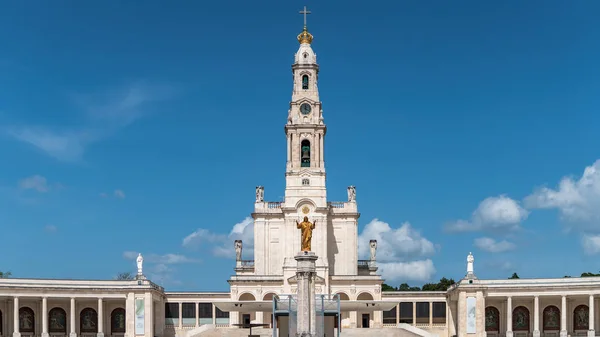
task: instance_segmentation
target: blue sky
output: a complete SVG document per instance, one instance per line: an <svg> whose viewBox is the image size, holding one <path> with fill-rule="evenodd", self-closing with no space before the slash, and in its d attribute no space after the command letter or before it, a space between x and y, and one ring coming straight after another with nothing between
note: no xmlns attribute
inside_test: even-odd
<svg viewBox="0 0 600 337"><path fill-rule="evenodd" d="M85 2L70 1L3 4L0 14L0 108L0 222L3 252L0 267L17 277L106 279L135 268L134 252L143 252L147 274L170 290L227 290L226 280L233 272L233 238L248 237L255 185L265 185L265 199L276 201L283 197L286 141L283 132L291 90L291 65L303 23L298 11L306 4L313 13L308 19L321 69L319 85L328 132L325 141L329 200L346 200L346 185L357 185L361 239L379 238L382 269L389 284L419 284L445 276L460 279L465 273L466 255L473 250L476 274L483 278L506 278L515 271L523 277L559 277L600 270L600 152L600 94L600 26L596 23L600 3L555 1L457 2L398 1L329 3L268 0L260 2Z"/></svg>

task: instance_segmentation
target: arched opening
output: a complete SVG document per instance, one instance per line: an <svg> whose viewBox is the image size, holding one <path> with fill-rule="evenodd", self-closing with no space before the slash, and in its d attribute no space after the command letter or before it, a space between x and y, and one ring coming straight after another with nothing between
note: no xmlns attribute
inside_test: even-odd
<svg viewBox="0 0 600 337"><path fill-rule="evenodd" d="M270 325L269 327L272 328L273 326L273 317L272 313L264 313L263 316L263 323L267 324L271 324ZM277 294L272 293L268 293L264 295L263 300L264 301L268 301L272 302L273 301L273 297Z"/></svg>
<svg viewBox="0 0 600 337"><path fill-rule="evenodd" d="M96 310L90 307L83 309L80 313L80 333L98 333L98 316Z"/></svg>
<svg viewBox="0 0 600 337"><path fill-rule="evenodd" d="M350 314L350 312L346 311L342 311L340 314L340 319L342 328L347 328L351 327ZM340 301L348 301L350 300L348 295L344 292L340 292L335 295L339 296ZM337 325L334 327L338 328L338 326ZM337 320L336 319L336 324L337 324Z"/></svg>
<svg viewBox="0 0 600 337"><path fill-rule="evenodd" d="M0 334L3 330L2 322L3 322L2 312L0 309Z"/></svg>
<svg viewBox="0 0 600 337"><path fill-rule="evenodd" d="M357 327L362 328L368 328L372 325L373 321L372 313L370 312L360 312L356 314L358 314L358 318ZM365 301L373 300L373 296L369 293L363 292L358 295L357 300L367 300Z"/></svg>
<svg viewBox="0 0 600 337"><path fill-rule="evenodd" d="M485 308L485 331L498 332L499 330L500 323L499 318L500 320L500 315L499 311L496 307L490 306Z"/></svg>
<svg viewBox="0 0 600 337"><path fill-rule="evenodd" d="M115 308L111 313L111 333L125 333L125 309L121 308Z"/></svg>
<svg viewBox="0 0 600 337"><path fill-rule="evenodd" d="M19 328L20 332L34 333L35 327L35 317L34 313L32 309L28 307L23 307L19 309Z"/></svg>
<svg viewBox="0 0 600 337"><path fill-rule="evenodd" d="M311 156L310 141L306 140L302 140L301 145L301 167L310 167L310 160Z"/></svg>
<svg viewBox="0 0 600 337"><path fill-rule="evenodd" d="M243 324L243 326L249 325L250 323L256 319L256 314L255 312L251 312L243 311L243 304L242 307L239 312L239 323ZM244 293L239 297L239 301L254 301L256 300L254 296L250 293Z"/></svg>
<svg viewBox="0 0 600 337"><path fill-rule="evenodd" d="M529 331L530 327L530 318L529 311L526 307L522 306L518 306L513 310L512 317L513 322L512 323L512 331Z"/></svg>
<svg viewBox="0 0 600 337"><path fill-rule="evenodd" d="M303 75L302 78L302 88L303 90L307 90L309 87L309 76L307 75Z"/></svg>
<svg viewBox="0 0 600 337"><path fill-rule="evenodd" d="M573 314L573 324L574 330L588 330L589 328L589 309L587 305L579 305L574 309Z"/></svg>
<svg viewBox="0 0 600 337"><path fill-rule="evenodd" d="M65 310L59 307L54 307L48 312L49 332L52 333L66 333L66 314Z"/></svg>
<svg viewBox="0 0 600 337"><path fill-rule="evenodd" d="M555 305L551 305L546 307L543 311L543 331L553 331L560 330L560 310Z"/></svg>

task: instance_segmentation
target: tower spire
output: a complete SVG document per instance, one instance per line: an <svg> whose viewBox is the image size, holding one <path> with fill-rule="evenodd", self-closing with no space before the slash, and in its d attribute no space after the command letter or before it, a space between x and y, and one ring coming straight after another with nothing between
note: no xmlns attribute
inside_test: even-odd
<svg viewBox="0 0 600 337"><path fill-rule="evenodd" d="M298 12L303 15L304 19L304 23L303 30L298 36L298 41L302 44L311 44L313 39L313 35L309 33L307 29L307 14L311 14L311 11L307 10L307 8L305 5L302 11Z"/></svg>

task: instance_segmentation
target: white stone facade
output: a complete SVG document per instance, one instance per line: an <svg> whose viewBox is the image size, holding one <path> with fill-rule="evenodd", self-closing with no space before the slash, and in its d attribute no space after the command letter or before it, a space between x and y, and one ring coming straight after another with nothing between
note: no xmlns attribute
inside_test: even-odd
<svg viewBox="0 0 600 337"><path fill-rule="evenodd" d="M595 327L599 325L597 299L600 295L600 277L547 279L484 280L476 278L473 255L469 253L465 277L447 291L433 292L381 292L382 279L377 273L376 242L371 242L371 259L358 260L358 210L355 187L348 187L348 201L327 202L324 143L326 131L318 88L319 65L310 43L313 38L305 31L293 65L293 90L285 129L287 146L285 199L281 201L265 201L265 188L257 187L254 213L254 261L242 261L243 242L235 242L232 256L236 255L235 274L228 281L231 289L226 292L168 292L143 277L142 258L138 257L138 276L136 280L127 281L0 279L0 336L25 337L139 337L194 337L206 328L234 328L235 324L250 322L272 324L270 304L274 295L293 294L297 292L295 255L300 251L300 233L295 224L305 216L316 223L312 241L312 250L317 255L315 289L316 294L337 295L353 309L342 311L340 330L367 327L411 328L412 334L469 337L535 337L596 336ZM394 309L385 312L367 308L385 304ZM244 310L243 303L260 305L261 310ZM240 308L225 312L218 307Z"/></svg>

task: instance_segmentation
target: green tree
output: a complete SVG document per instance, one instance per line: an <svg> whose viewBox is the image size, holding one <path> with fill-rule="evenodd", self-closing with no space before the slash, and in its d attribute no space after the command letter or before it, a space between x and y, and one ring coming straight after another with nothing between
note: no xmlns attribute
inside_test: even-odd
<svg viewBox="0 0 600 337"><path fill-rule="evenodd" d="M383 285L382 283L382 287L381 290L384 291L396 291L397 289L389 285L384 283Z"/></svg>
<svg viewBox="0 0 600 337"><path fill-rule="evenodd" d="M520 279L520 278L516 272L514 273L513 273L511 277L508 278L510 279Z"/></svg>
<svg viewBox="0 0 600 337"><path fill-rule="evenodd" d="M589 272L585 272L581 274L581 277L593 277L600 276L600 274L596 274Z"/></svg>
<svg viewBox="0 0 600 337"><path fill-rule="evenodd" d="M419 287L412 287L407 284L408 283L403 283L398 287L398 291L419 291L422 289Z"/></svg>
<svg viewBox="0 0 600 337"><path fill-rule="evenodd" d="M120 273L114 278L117 280L134 280L135 278L135 277L132 273L128 272L122 272L124 273Z"/></svg>
<svg viewBox="0 0 600 337"><path fill-rule="evenodd" d="M12 273L10 272L1 272L0 270L0 278L8 278L12 276Z"/></svg>
<svg viewBox="0 0 600 337"><path fill-rule="evenodd" d="M438 283L428 283L423 285L422 290L425 291L444 291L448 290L448 288L456 283L453 279L448 279L444 277L442 277Z"/></svg>

